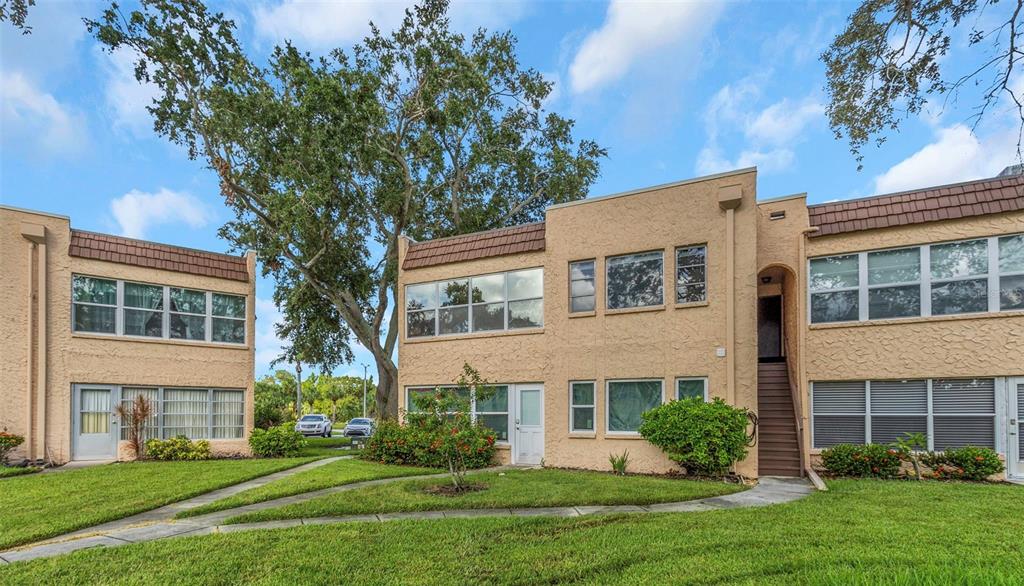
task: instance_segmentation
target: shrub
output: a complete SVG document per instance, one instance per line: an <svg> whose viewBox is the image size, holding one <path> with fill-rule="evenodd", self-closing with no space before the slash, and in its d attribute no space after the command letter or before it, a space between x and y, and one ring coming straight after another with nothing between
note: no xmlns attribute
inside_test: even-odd
<svg viewBox="0 0 1024 586"><path fill-rule="evenodd" d="M198 460L205 460L210 458L210 443L206 440L191 441L185 436L180 435L166 440L154 439L147 440L145 444L145 453L148 458L167 461Z"/></svg>
<svg viewBox="0 0 1024 586"><path fill-rule="evenodd" d="M298 456L307 442L302 435L294 430L294 425L287 423L266 430L257 428L252 431L249 440L249 445L255 455L262 457L291 457Z"/></svg>
<svg viewBox="0 0 1024 586"><path fill-rule="evenodd" d="M7 458L12 451L23 443L25 437L11 433L9 433L5 427L0 433L0 465L6 464Z"/></svg>
<svg viewBox="0 0 1024 586"><path fill-rule="evenodd" d="M668 457L686 469L688 474L713 475L722 475L728 472L732 466L746 456L748 415L747 409L732 407L718 397L709 403L697 398L668 402L645 413L639 431L642 436L665 452Z"/></svg>
<svg viewBox="0 0 1024 586"><path fill-rule="evenodd" d="M899 450L880 444L857 445L853 444L840 444L822 451L821 456L823 465L827 472L835 476L892 478L896 477L900 471L901 463L901 455Z"/></svg>
<svg viewBox="0 0 1024 586"><path fill-rule="evenodd" d="M609 459L613 472L618 475L625 476L628 466L629 458L629 454L628 450L624 450L621 455L610 454Z"/></svg>
<svg viewBox="0 0 1024 586"><path fill-rule="evenodd" d="M381 422L373 435L367 440L361 456L364 459L389 464L411 465L440 468L448 468L448 461L441 449L445 436L445 430L425 420L416 420L404 425L391 421ZM454 425L446 432L451 437L451 429L456 430L455 440L463 446L462 454L466 469L478 469L491 465L496 450L495 445L496 437L493 431L479 424L474 424L466 419L462 419L462 425Z"/></svg>
<svg viewBox="0 0 1024 586"><path fill-rule="evenodd" d="M960 448L950 449L940 453L930 453L922 460L932 469L933 475L937 478L982 481L993 474L997 474L1003 471L1004 467L997 453L989 448L967 446Z"/></svg>

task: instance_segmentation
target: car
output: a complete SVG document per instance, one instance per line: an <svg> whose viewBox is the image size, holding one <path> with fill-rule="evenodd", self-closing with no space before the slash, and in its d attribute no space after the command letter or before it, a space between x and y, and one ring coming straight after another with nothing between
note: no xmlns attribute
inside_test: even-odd
<svg viewBox="0 0 1024 586"><path fill-rule="evenodd" d="M368 437L374 434L375 428L375 424L373 419L365 418L352 418L346 425L342 433L346 437Z"/></svg>
<svg viewBox="0 0 1024 586"><path fill-rule="evenodd" d="M330 437L332 433L332 422L326 415L318 414L310 414L302 416L294 427L295 431L300 433L305 436L311 436Z"/></svg>

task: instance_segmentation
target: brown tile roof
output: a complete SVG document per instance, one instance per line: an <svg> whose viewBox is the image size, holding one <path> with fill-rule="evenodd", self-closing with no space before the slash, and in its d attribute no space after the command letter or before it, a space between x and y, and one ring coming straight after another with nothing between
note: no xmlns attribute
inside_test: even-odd
<svg viewBox="0 0 1024 586"><path fill-rule="evenodd" d="M811 236L819 236L984 215L1019 210L1024 210L1024 174L968 182L859 199L808 206L810 226L820 228Z"/></svg>
<svg viewBox="0 0 1024 586"><path fill-rule="evenodd" d="M210 252L103 234L72 229L69 251L70 256L100 260L130 265L249 282L245 257Z"/></svg>
<svg viewBox="0 0 1024 586"><path fill-rule="evenodd" d="M421 242L411 243L403 263L405 270L475 259L500 256L519 253L545 250L545 224L541 222L533 223Z"/></svg>

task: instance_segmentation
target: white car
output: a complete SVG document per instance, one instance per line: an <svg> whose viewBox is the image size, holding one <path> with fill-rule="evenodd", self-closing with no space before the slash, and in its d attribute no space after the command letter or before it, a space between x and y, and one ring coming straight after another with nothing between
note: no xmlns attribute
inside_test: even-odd
<svg viewBox="0 0 1024 586"><path fill-rule="evenodd" d="M330 437L332 432L332 422L326 415L316 414L312 414L304 416L298 420L295 426L295 431L300 433L305 436L311 436Z"/></svg>

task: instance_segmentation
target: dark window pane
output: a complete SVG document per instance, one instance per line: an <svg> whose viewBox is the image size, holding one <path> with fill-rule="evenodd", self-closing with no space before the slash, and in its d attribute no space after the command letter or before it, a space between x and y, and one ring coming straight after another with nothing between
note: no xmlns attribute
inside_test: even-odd
<svg viewBox="0 0 1024 586"><path fill-rule="evenodd" d="M407 333L408 337L414 337L431 336L435 335L435 310L428 310L426 311L413 311L407 312Z"/></svg>
<svg viewBox="0 0 1024 586"><path fill-rule="evenodd" d="M504 319L504 303L495 303L473 306L472 310L473 326L473 331L486 331L501 330L505 328Z"/></svg>
<svg viewBox="0 0 1024 586"><path fill-rule="evenodd" d="M478 415L477 420L484 426L494 431L498 441L508 441L508 414L489 414L487 415Z"/></svg>
<svg viewBox="0 0 1024 586"><path fill-rule="evenodd" d="M977 312L983 312L988 310L988 293L987 280L983 279L957 281L932 285L932 315L938 315Z"/></svg>
<svg viewBox="0 0 1024 586"><path fill-rule="evenodd" d="M595 296L591 295L592 296L576 297L571 300L571 312L593 311L595 308Z"/></svg>
<svg viewBox="0 0 1024 586"><path fill-rule="evenodd" d="M442 307L447 306L465 305L468 304L469 281L465 279L439 283L440 303Z"/></svg>
<svg viewBox="0 0 1024 586"><path fill-rule="evenodd" d="M696 379L682 379L677 381L677 394L676 398L680 400L692 398L698 398L703 399L705 394L704 389L704 381Z"/></svg>
<svg viewBox="0 0 1024 586"><path fill-rule="evenodd" d="M211 339L216 342L241 343L245 343L245 324L244 320L213 318L212 325Z"/></svg>
<svg viewBox="0 0 1024 586"><path fill-rule="evenodd" d="M1024 309L1024 275L1017 275L1019 276L1002 277L1000 281L1000 306L1002 310L1019 310Z"/></svg>
<svg viewBox="0 0 1024 586"><path fill-rule="evenodd" d="M245 298L240 296L214 293L212 296L212 314L216 316L240 318L245 318Z"/></svg>
<svg viewBox="0 0 1024 586"><path fill-rule="evenodd" d="M162 312L155 312L140 310L124 309L124 334L128 335L158 337L162 337L163 333L163 316Z"/></svg>
<svg viewBox="0 0 1024 586"><path fill-rule="evenodd" d="M134 283L124 283L124 306L143 309L162 309L163 305L163 288L158 286L143 285Z"/></svg>
<svg viewBox="0 0 1024 586"><path fill-rule="evenodd" d="M677 303L688 303L704 301L706 300L706 288L705 284L702 283L698 284L693 284L680 287L677 288Z"/></svg>
<svg viewBox="0 0 1024 586"><path fill-rule="evenodd" d="M811 323L820 323L844 321L855 321L859 318L858 291L839 291L841 292L817 293L811 295Z"/></svg>
<svg viewBox="0 0 1024 586"><path fill-rule="evenodd" d="M573 431L594 431L594 407L574 407L572 410L572 427Z"/></svg>
<svg viewBox="0 0 1024 586"><path fill-rule="evenodd" d="M608 389L608 432L637 432L641 423L643 413L658 406L662 403L661 385L658 381L639 381L635 382L610 382Z"/></svg>
<svg viewBox="0 0 1024 586"><path fill-rule="evenodd" d="M79 276L75 276L72 283L73 289L73 300L76 301L112 305L116 305L116 281Z"/></svg>
<svg viewBox="0 0 1024 586"><path fill-rule="evenodd" d="M476 406L476 412L503 412L507 413L508 409L508 387L503 385L491 387L491 395L485 398L478 396Z"/></svg>
<svg viewBox="0 0 1024 586"><path fill-rule="evenodd" d="M682 248L676 250L676 267L699 265L703 266L706 262L706 246Z"/></svg>
<svg viewBox="0 0 1024 586"><path fill-rule="evenodd" d="M75 304L73 308L74 316L74 330L78 332L86 332L115 333L115 315L116 309L113 307L105 307Z"/></svg>
<svg viewBox="0 0 1024 586"><path fill-rule="evenodd" d="M572 404L577 405L594 405L594 383L572 383Z"/></svg>
<svg viewBox="0 0 1024 586"><path fill-rule="evenodd" d="M204 314L206 311L206 295L204 292L177 288L170 288L170 310L180 312L196 314Z"/></svg>
<svg viewBox="0 0 1024 586"><path fill-rule="evenodd" d="M663 261L661 252L648 253L610 258L608 260L607 307L612 309L658 305L663 304Z"/></svg>
<svg viewBox="0 0 1024 586"><path fill-rule="evenodd" d="M509 328L518 328L539 327L543 326L543 299L534 299L525 301L509 301Z"/></svg>
<svg viewBox="0 0 1024 586"><path fill-rule="evenodd" d="M170 316L170 334L171 338L193 340L205 340L205 318L201 316L182 315L172 313Z"/></svg>
<svg viewBox="0 0 1024 586"><path fill-rule="evenodd" d="M869 290L869 319L879 319L916 316L920 316L920 285L882 288Z"/></svg>
<svg viewBox="0 0 1024 586"><path fill-rule="evenodd" d="M469 307L459 307L457 308L444 308L439 310L439 334L448 334L465 333L469 331Z"/></svg>

